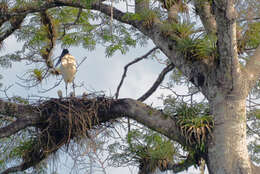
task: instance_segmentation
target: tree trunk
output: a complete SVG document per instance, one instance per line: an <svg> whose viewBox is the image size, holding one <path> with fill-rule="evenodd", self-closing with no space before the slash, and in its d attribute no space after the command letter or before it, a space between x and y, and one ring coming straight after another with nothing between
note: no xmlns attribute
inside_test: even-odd
<svg viewBox="0 0 260 174"><path fill-rule="evenodd" d="M209 103L211 104L215 122L214 130L212 135L212 139L209 141L208 148L208 153L207 164L210 174L253 174L251 163L249 157L247 146L246 133L246 99L242 97L242 99L237 96L231 95L224 97L217 97Z"/></svg>

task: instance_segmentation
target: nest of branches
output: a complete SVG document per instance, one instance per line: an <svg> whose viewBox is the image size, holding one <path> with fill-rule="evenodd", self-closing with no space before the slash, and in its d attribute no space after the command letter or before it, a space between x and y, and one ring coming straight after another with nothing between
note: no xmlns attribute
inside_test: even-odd
<svg viewBox="0 0 260 174"><path fill-rule="evenodd" d="M80 98L60 99L52 99L45 102L41 104L39 109L41 112L42 117L44 121L41 124L37 125L37 131L36 136L33 140L30 147L23 155L24 165L24 169L28 165L36 164L40 161L44 159L49 155L56 152L60 147L65 146L69 146L70 142L76 142L84 138L89 138L88 134L89 130L101 125L106 122L112 117L108 115L108 111L111 105L112 101L107 99L103 97L92 98L94 99L84 98Z"/></svg>

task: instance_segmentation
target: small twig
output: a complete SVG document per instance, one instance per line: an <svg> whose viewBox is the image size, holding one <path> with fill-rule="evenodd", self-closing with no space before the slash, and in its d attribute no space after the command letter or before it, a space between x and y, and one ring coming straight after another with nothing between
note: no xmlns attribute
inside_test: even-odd
<svg viewBox="0 0 260 174"><path fill-rule="evenodd" d="M45 93L55 88L60 85L60 84L62 80L63 79L59 80L60 81L56 83L51 87L50 88L39 91L41 93Z"/></svg>
<svg viewBox="0 0 260 174"><path fill-rule="evenodd" d="M77 13L77 18L75 20L73 24L79 23L78 22L82 12L82 8L79 8L78 15Z"/></svg>
<svg viewBox="0 0 260 174"><path fill-rule="evenodd" d="M133 61L127 64L124 68L124 72L121 78L121 80L117 88L117 90L115 94L115 98L118 99L120 89L123 83L126 76L127 71L128 67L146 58L154 51L159 48L157 47L155 47L142 56L138 58L137 58Z"/></svg>
<svg viewBox="0 0 260 174"><path fill-rule="evenodd" d="M110 11L111 13L110 24L111 36L113 33L113 7L114 5L113 4L114 0L111 0L111 5Z"/></svg>
<svg viewBox="0 0 260 174"><path fill-rule="evenodd" d="M76 69L78 70L78 69L83 62L88 58L86 57L84 57L82 61L81 59L81 62L77 65Z"/></svg>
<svg viewBox="0 0 260 174"><path fill-rule="evenodd" d="M256 131L254 131L247 123L247 127L249 131L250 131L256 135L260 138L260 134Z"/></svg>
<svg viewBox="0 0 260 174"><path fill-rule="evenodd" d="M42 82L43 79L47 78L48 74L49 76L48 72L49 68L47 68L44 73L42 77L42 80L40 81L37 80L36 82L35 79L32 78L28 79L23 78L20 76L16 75L16 77L25 83L28 83L34 81L35 83L31 85L27 84L29 85L24 85L17 82L15 83L18 85L24 88L29 88L27 89L34 87L38 85ZM24 76L30 72L28 72L23 75Z"/></svg>
<svg viewBox="0 0 260 174"><path fill-rule="evenodd" d="M150 89L137 100L142 102L144 101L154 93L160 84L161 84L164 79L165 75L172 70L174 69L172 68L176 67L172 64L169 64L169 65L165 67L159 75L158 77Z"/></svg>
<svg viewBox="0 0 260 174"><path fill-rule="evenodd" d="M128 13L129 12L128 8L129 4L128 6L128 2L129 1L125 0L126 6L126 12Z"/></svg>
<svg viewBox="0 0 260 174"><path fill-rule="evenodd" d="M256 20L254 21L260 20L260 17L254 17L256 18L249 19L250 22L251 21ZM248 21L249 20L248 19L240 19L236 22L240 23L241 22Z"/></svg>
<svg viewBox="0 0 260 174"><path fill-rule="evenodd" d="M161 86L163 89L167 89L171 91L172 93L178 97L183 97L181 98L187 97L191 97L189 96L194 95L200 92L199 90L189 94L179 94L169 87L161 85Z"/></svg>
<svg viewBox="0 0 260 174"><path fill-rule="evenodd" d="M0 90L0 92L4 92L5 95L8 100L10 101L12 99L8 96L7 92L12 86L13 88L13 85L9 85L7 88L6 86L4 90Z"/></svg>
<svg viewBox="0 0 260 174"><path fill-rule="evenodd" d="M66 29L72 26L77 25L78 21L79 23L79 19L80 17L82 12L82 8L79 8L79 9L76 19L75 18L74 22L70 23L67 23L63 24L63 33L61 37L58 39L61 40L66 34Z"/></svg>

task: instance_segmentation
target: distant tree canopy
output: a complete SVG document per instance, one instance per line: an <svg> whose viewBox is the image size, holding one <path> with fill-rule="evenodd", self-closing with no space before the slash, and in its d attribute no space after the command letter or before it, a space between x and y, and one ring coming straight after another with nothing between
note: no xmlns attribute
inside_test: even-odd
<svg viewBox="0 0 260 174"><path fill-rule="evenodd" d="M1 174L24 172L46 173L47 160L62 150L71 155L78 167L83 164L84 172L92 173L97 162L104 173L106 165L120 166L133 165L139 166L139 174L155 173L157 170L179 172L184 171L191 166L200 167L202 174L206 165L210 174L259 174L259 152L260 122L258 102L259 97L260 57L260 3L256 0L169 0L161 1L137 0L133 2L124 1L68 0L0 0L0 48L11 47L5 40L12 36L23 45L22 50L0 56L0 67L5 68L12 68L12 62L27 62L40 67L28 71L20 79L23 87L30 88L39 86L42 82L61 73L54 67L55 57L52 51L56 48L82 47L87 50L94 50L98 44L106 47L106 56L112 57L116 51L124 54L132 48L146 45L149 39L156 46L148 52L126 65L114 97L109 97L99 93L84 94L76 97L43 99L33 102L17 95L0 99L0 170ZM119 98L120 89L125 79L128 67L148 57L154 58L160 63L156 56L160 52L166 56L165 67L153 84L139 99ZM158 109L143 103L161 84L165 76L168 72L172 72L170 83L163 87L171 91L172 95L163 98L164 108ZM180 95L173 89L177 84L187 87L187 94ZM100 157L104 157L104 147L108 149L107 161L103 161ZM123 127L127 135L116 130ZM203 95L200 99L193 99L198 94ZM50 90L59 85L58 81ZM111 143L106 140L115 138ZM3 94L9 89L2 89Z"/></svg>

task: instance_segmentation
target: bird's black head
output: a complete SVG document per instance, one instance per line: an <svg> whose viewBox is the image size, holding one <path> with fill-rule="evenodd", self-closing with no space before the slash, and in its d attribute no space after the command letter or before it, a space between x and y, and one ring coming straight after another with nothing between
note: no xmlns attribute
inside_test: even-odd
<svg viewBox="0 0 260 174"><path fill-rule="evenodd" d="M68 49L63 49L62 54L63 55L65 55L69 53Z"/></svg>

